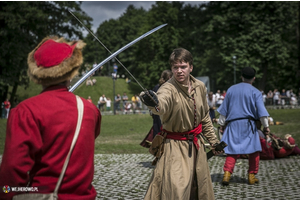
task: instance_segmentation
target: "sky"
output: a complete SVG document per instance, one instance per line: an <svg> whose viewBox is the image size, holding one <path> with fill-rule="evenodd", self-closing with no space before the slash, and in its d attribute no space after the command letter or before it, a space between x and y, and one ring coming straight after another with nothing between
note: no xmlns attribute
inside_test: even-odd
<svg viewBox="0 0 300 200"><path fill-rule="evenodd" d="M85 12L91 17L93 18L92 27L93 32L95 33L100 24L106 20L119 18L126 10L126 9L130 4L136 6L134 7L139 8L143 7L145 10L149 10L154 3L155 5L155 1L83 1L81 5L81 9ZM185 3L188 3L192 5L203 3L203 1L185 1ZM86 36L87 32L83 34Z"/></svg>

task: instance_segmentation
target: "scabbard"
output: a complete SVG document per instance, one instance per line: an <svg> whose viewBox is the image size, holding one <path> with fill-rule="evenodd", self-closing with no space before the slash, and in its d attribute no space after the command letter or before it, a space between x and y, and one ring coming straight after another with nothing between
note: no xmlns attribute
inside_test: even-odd
<svg viewBox="0 0 300 200"><path fill-rule="evenodd" d="M189 152L188 153L189 157L192 157L192 149L193 143L194 135L190 134L192 135L186 135L186 136L188 140L189 148Z"/></svg>
<svg viewBox="0 0 300 200"><path fill-rule="evenodd" d="M190 158L192 155L192 148L193 142L190 138L188 141L189 145L189 152L188 153Z"/></svg>

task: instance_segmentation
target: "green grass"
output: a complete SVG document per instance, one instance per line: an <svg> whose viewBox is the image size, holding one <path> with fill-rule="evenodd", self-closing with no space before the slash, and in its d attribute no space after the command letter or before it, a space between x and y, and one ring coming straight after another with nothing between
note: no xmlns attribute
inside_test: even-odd
<svg viewBox="0 0 300 200"><path fill-rule="evenodd" d="M97 81L95 85L91 86L86 86L85 83L81 84L73 93L87 99L89 95L96 106L100 97L104 94L108 97L113 101L114 97L113 93L113 82L112 78L108 77L98 76L94 76L94 77ZM130 84L126 84L125 79L117 79L115 82L115 95L119 94L122 96L125 91L130 101L133 95L139 93L143 90L136 84L138 83L131 82ZM32 82L30 82L28 87L27 88L23 87L19 87L17 93L17 97L19 102L20 102L28 98L39 94L42 90L42 86L36 84ZM71 83L71 85L75 83L75 82L79 80L79 78L75 78ZM10 90L12 89L11 87Z"/></svg>
<svg viewBox="0 0 300 200"><path fill-rule="evenodd" d="M125 153L148 153L148 149L144 148L139 145L144 138L148 132L152 125L152 118L147 114L138 114L134 115L107 115L102 117L101 131L100 136L96 139L95 144L95 153L99 153L103 154L110 153L120 154ZM284 123L284 125L278 125L270 126L271 132L278 136L282 137L286 134L291 134L299 145L300 138L300 125L299 121L300 117L300 109L281 109L279 110L268 110L270 114L274 119L276 121L280 121ZM0 119L0 154L3 153L5 137L6 119Z"/></svg>
<svg viewBox="0 0 300 200"><path fill-rule="evenodd" d="M269 113L275 121L279 121L284 123L284 125L278 125L270 126L271 133L273 133L278 136L283 138L285 134L291 134L298 144L299 144L300 138L300 122L299 124L300 118L300 110L298 109L279 109L277 110L268 110Z"/></svg>
<svg viewBox="0 0 300 200"><path fill-rule="evenodd" d="M139 145L146 135L150 129L152 125L152 117L147 114L137 114L135 115L110 115L102 117L101 130L100 136L96 140L95 153L117 153L115 154L124 153L147 153L149 150Z"/></svg>

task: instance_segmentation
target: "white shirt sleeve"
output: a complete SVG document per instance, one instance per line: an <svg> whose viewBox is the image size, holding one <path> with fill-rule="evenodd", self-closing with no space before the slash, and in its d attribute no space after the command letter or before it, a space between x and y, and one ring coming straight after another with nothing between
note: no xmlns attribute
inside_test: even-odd
<svg viewBox="0 0 300 200"><path fill-rule="evenodd" d="M268 117L266 116L262 117L261 116L260 120L263 126L265 127L269 127L268 121Z"/></svg>
<svg viewBox="0 0 300 200"><path fill-rule="evenodd" d="M226 117L220 114L218 122L219 125L224 126L225 125Z"/></svg>

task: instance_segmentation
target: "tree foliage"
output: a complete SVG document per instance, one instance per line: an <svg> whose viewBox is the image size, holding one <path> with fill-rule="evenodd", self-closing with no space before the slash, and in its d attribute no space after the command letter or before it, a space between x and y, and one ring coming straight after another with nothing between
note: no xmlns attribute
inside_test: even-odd
<svg viewBox="0 0 300 200"><path fill-rule="evenodd" d="M134 38L127 35L134 35L138 36L159 25L167 23L167 26L141 41L119 56L121 61L125 63L129 70L148 88L152 88L158 81L161 71L169 67L168 58L173 48L182 47L190 50L194 57L194 76L210 76L212 89L226 89L234 84L234 75L236 79L236 83L240 82L240 70L246 66L254 67L257 71L255 86L263 90L286 87L295 89L298 87L295 81L296 76L294 72L298 69L297 54L297 17L298 13L297 2L210 2L197 6L186 5L181 2L156 2L149 11L137 12L141 11L130 5L124 14L118 19L107 21L99 26L97 33L111 48L120 47ZM104 57L110 54L102 51Z"/></svg>
<svg viewBox="0 0 300 200"><path fill-rule="evenodd" d="M287 75L291 77L295 74L287 73L297 70L297 65L292 66L293 60L290 46L292 41L296 42L296 37L295 30L297 23L293 15L297 13L295 2L214 2L207 5L207 11L213 11L214 15L208 22L206 31L209 33L215 33L214 38L206 38L218 44L219 52L218 54L221 58L222 63L226 67L222 69L223 77L217 84L223 81L225 77L232 77L232 70L234 66L233 56L236 56L236 64L238 70L246 66L254 67L257 71L256 80L256 86L263 89L267 86L270 88L282 87L292 87L292 82L285 80ZM227 82L227 87L233 82ZM214 12L218 10L220 12Z"/></svg>
<svg viewBox="0 0 300 200"><path fill-rule="evenodd" d="M300 80L296 72L300 69L298 61L299 50L297 44L299 40L299 2L243 2L229 1L207 2L194 6L176 1L170 2L158 1L148 11L130 5L119 18L105 21L99 26L95 34L110 52L100 45L92 35L88 34L84 39L87 45L83 52L84 58L84 66L90 66L95 62L99 63L111 54L141 35L159 25L167 23L168 25L135 44L119 55L117 57L145 88L151 89L157 83L162 70L170 68L168 61L169 56L173 49L180 47L188 49L194 55L194 69L192 73L195 76L209 76L211 81L211 87L214 91L218 89L225 90L234 84L234 69L236 69L236 83L240 82L240 70L246 66L254 67L257 71L255 86L266 91L272 89L298 89ZM26 59L29 52L44 36L51 34L65 35L69 37L82 37L82 26L66 11L70 7L80 20L90 28L91 18L80 10L80 4L76 2L1 2L0 15L1 30L0 35L2 43L0 47L2 57L0 64L2 68L1 81L2 86L18 84L26 84L28 80L26 73ZM119 66L118 73L132 79L126 71L114 60L109 62L104 67L102 75L110 75L114 61Z"/></svg>
<svg viewBox="0 0 300 200"><path fill-rule="evenodd" d="M28 85L27 66L27 57L29 52L46 36L53 35L63 36L67 38L78 37L82 37L82 31L81 26L68 11L68 8L80 15L81 19L90 24L91 18L81 11L79 2L51 2L41 1L37 2L33 1L16 2L12 1L10 2L0 2L0 26L1 24L0 39L1 43L0 45L1 57L0 62L1 70L0 79L1 101L7 96L8 90L8 86L12 86L13 89L10 95L10 101L14 104L14 98L18 85Z"/></svg>

